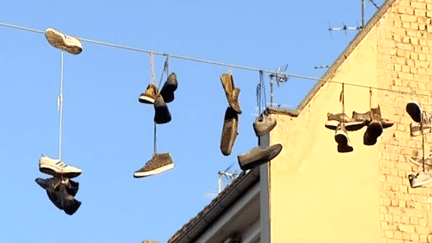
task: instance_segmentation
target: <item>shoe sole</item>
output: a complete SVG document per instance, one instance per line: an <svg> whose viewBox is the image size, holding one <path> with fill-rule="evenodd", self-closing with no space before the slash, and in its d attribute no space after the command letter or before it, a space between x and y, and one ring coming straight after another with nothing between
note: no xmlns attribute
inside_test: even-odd
<svg viewBox="0 0 432 243"><path fill-rule="evenodd" d="M82 52L82 48L74 46L70 46L66 43L65 39L64 34L61 33L51 28L47 30L45 34L47 39L50 44L56 48L66 51L72 54L76 55Z"/></svg>
<svg viewBox="0 0 432 243"><path fill-rule="evenodd" d="M350 122L344 124L346 130L349 131L355 131L359 130L365 126L365 122ZM331 130L336 130L336 129L340 123L339 121L327 121L325 125L325 127Z"/></svg>
<svg viewBox="0 0 432 243"><path fill-rule="evenodd" d="M58 172L56 169L56 167L52 167L54 166L40 164L39 167L40 172L51 175L56 176L62 176L70 178L73 178L78 176L81 175L82 172Z"/></svg>
<svg viewBox="0 0 432 243"><path fill-rule="evenodd" d="M376 144L377 140L377 139L383 132L383 128L381 123L379 122L372 121L368 126L368 127L364 135L364 145L366 145L371 146Z"/></svg>
<svg viewBox="0 0 432 243"><path fill-rule="evenodd" d="M139 102L142 103L150 104L154 104L154 98L151 98L147 96L141 95L139 98Z"/></svg>
<svg viewBox="0 0 432 243"><path fill-rule="evenodd" d="M174 164L171 164L164 166L151 171L145 172L136 172L133 174L134 178L140 178L154 175L159 174L166 171L170 170L174 168Z"/></svg>
<svg viewBox="0 0 432 243"><path fill-rule="evenodd" d="M238 114L230 107L228 107L225 114L223 127L222 131L220 148L223 155L227 156L231 154L237 135L238 131Z"/></svg>

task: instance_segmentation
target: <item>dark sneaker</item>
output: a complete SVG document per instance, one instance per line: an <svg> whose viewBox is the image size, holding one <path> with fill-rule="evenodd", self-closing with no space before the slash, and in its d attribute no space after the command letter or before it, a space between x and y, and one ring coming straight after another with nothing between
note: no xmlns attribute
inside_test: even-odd
<svg viewBox="0 0 432 243"><path fill-rule="evenodd" d="M144 92L140 94L139 98L139 102L149 104L154 104L154 102L156 97L157 91L158 93L157 87L153 84L149 84L145 91Z"/></svg>
<svg viewBox="0 0 432 243"><path fill-rule="evenodd" d="M57 188L60 184L64 184L68 193L69 194L73 196L77 194L79 187L79 183L72 180L68 178L63 178L63 180L62 180L58 177L51 177L53 178L46 179L38 178L36 179L36 183L42 187L43 189L52 188Z"/></svg>
<svg viewBox="0 0 432 243"><path fill-rule="evenodd" d="M47 39L50 44L56 48L66 51L72 54L78 54L82 52L82 46L80 42L77 38L68 36L59 32L59 31L55 30L51 28L48 28L45 32L46 39Z"/></svg>
<svg viewBox="0 0 432 243"><path fill-rule="evenodd" d="M410 184L412 188L416 188L432 182L432 174L425 172L420 172L415 175L412 174L408 176Z"/></svg>
<svg viewBox="0 0 432 243"><path fill-rule="evenodd" d="M168 103L172 102L174 99L174 91L177 89L178 85L177 77L175 73L171 73L168 77L160 93L163 97L165 102Z"/></svg>
<svg viewBox="0 0 432 243"><path fill-rule="evenodd" d="M339 153L352 152L353 150L353 148L349 139L348 134L343 124L344 123L340 123L337 128L335 132L335 140L338 144L337 148Z"/></svg>
<svg viewBox="0 0 432 243"><path fill-rule="evenodd" d="M222 131L220 148L223 155L227 156L231 154L234 143L237 136L238 130L238 113L234 111L230 106L226 110L224 120Z"/></svg>
<svg viewBox="0 0 432 243"><path fill-rule="evenodd" d="M382 118L380 109L380 105L376 108L371 108L371 122L368 123L366 133L365 131L364 138L364 144L370 146L376 144L377 140L378 137L382 134L383 130L384 129L393 126L394 123L387 119Z"/></svg>
<svg viewBox="0 0 432 243"><path fill-rule="evenodd" d="M154 104L155 113L154 120L157 124L162 124L167 123L171 121L171 115L165 102L162 96L163 95L158 94L156 97Z"/></svg>
<svg viewBox="0 0 432 243"><path fill-rule="evenodd" d="M366 122L362 121L357 121L349 117L344 113L339 113L335 114L331 113L327 113L327 121L325 125L328 129L335 130L336 130L340 123L344 123L345 127L346 130L351 131L356 131L364 127Z"/></svg>
<svg viewBox="0 0 432 243"><path fill-rule="evenodd" d="M174 168L174 164L169 153L154 153L152 159L147 162L144 167L143 166L140 170L134 171L136 172L132 175L136 178L138 178L150 176L158 174Z"/></svg>
<svg viewBox="0 0 432 243"><path fill-rule="evenodd" d="M220 78L223 87L229 104L231 108L239 114L243 113L242 112L239 103L238 98L240 93L240 89L236 88L235 89L233 78L231 73L225 73L227 74L222 74Z"/></svg>
<svg viewBox="0 0 432 243"><path fill-rule="evenodd" d="M246 170L251 169L262 164L266 163L274 158L280 153L282 149L282 145L280 144L275 144L263 149L262 149L258 147L253 148L252 150L245 154L238 155L238 161L239 165L242 170Z"/></svg>
<svg viewBox="0 0 432 243"><path fill-rule="evenodd" d="M46 180L39 178L36 179L36 181L39 185L45 189L49 198L54 205L61 210L64 210L68 215L72 215L77 211L81 204L81 202L77 201L74 196L70 194L71 188L66 183L62 181L58 178L55 177L50 179ZM72 194L76 194L78 188L72 190Z"/></svg>
<svg viewBox="0 0 432 243"><path fill-rule="evenodd" d="M256 136L259 137L267 134L275 127L277 123L276 119L275 119L268 114L263 114L257 118L253 124L253 126Z"/></svg>
<svg viewBox="0 0 432 243"><path fill-rule="evenodd" d="M407 103L406 108L407 113L408 113L415 122L420 123L422 122L422 109L420 105L415 101L411 101Z"/></svg>

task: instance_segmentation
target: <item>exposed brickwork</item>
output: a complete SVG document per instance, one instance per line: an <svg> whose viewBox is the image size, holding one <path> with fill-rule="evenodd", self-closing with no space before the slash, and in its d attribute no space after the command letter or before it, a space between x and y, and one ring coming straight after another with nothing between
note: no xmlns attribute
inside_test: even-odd
<svg viewBox="0 0 432 243"><path fill-rule="evenodd" d="M418 173L422 168L409 162L407 158L421 152L422 145L420 137L411 137L409 126L412 120L406 112L405 108L408 101L415 100L427 109L432 88L431 84L432 78L432 0L397 0L380 21L379 25L378 56L378 87L405 92L415 92L426 96L381 91L377 91L377 103L380 104L383 116L396 122L391 129L384 131L379 144L379 185L380 195L379 206L381 236L382 242L394 243L411 242L432 242L432 189L431 185L414 189L409 186L408 175ZM427 152L432 141L432 135L426 135Z"/></svg>

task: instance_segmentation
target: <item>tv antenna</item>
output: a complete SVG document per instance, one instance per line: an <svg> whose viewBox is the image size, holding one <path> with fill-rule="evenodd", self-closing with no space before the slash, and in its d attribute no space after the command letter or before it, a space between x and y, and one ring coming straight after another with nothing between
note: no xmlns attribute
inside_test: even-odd
<svg viewBox="0 0 432 243"><path fill-rule="evenodd" d="M228 172L231 167L232 167L234 163L231 164L231 165L227 167L224 171L219 171L218 174L218 192L220 193L222 190L222 185L223 177L224 177L231 182L239 176L237 175L239 174L235 173Z"/></svg>
<svg viewBox="0 0 432 243"><path fill-rule="evenodd" d="M329 65L324 65L326 66L316 66L313 68L318 69L326 69L330 67Z"/></svg>
<svg viewBox="0 0 432 243"><path fill-rule="evenodd" d="M364 27L360 26L355 27L351 26L348 26L343 23L345 22L342 22L342 27L332 27L331 28L330 23L329 21L329 26L328 31L329 29L330 33L334 31L344 31L346 35L347 31L358 31L362 29Z"/></svg>
<svg viewBox="0 0 432 243"><path fill-rule="evenodd" d="M278 68L275 75L275 73L272 73L270 76L270 104L271 108L273 106L274 88L274 81L275 79L278 85L278 88L280 83L284 83L288 81L289 77L288 78L286 74L282 74L286 72L288 65L289 64L287 64L282 67L284 68L278 67Z"/></svg>

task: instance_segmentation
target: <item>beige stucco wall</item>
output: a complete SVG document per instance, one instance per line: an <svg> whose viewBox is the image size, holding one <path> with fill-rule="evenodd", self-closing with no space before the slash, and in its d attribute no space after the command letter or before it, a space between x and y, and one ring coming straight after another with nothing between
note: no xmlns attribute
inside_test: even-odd
<svg viewBox="0 0 432 243"><path fill-rule="evenodd" d="M342 106L338 99L343 85L334 83L323 86L296 119L284 114L275 114L279 125L270 133L271 144L281 143L284 147L280 155L270 163L271 183L271 228L272 242L377 242L379 238L378 179L378 146L363 146L363 135L366 128L348 134L355 151L348 153L337 153L337 144L334 139L334 131L327 129L324 125L327 119L327 112L338 113L342 112ZM359 44L335 74L332 80L377 87L376 61L377 35L375 29ZM360 88L345 85L345 111L350 116L354 110L358 112L365 112L369 110L369 89ZM373 93L372 106L376 106L376 93Z"/></svg>
<svg viewBox="0 0 432 243"><path fill-rule="evenodd" d="M432 0L396 0L387 6L385 13L377 19L369 32L352 46L345 59L339 59L340 63L330 80L390 90L395 92L373 89L372 108L380 104L382 116L395 122L394 126L385 130L374 147L363 145L363 135L366 129L348 133L355 151L348 153L338 153L333 131L324 127L327 112L338 113L342 110L339 95L342 88L340 84L327 83L315 93L297 117L276 110L272 112L279 124L270 134L270 144L281 143L284 147L282 153L269 164L270 216L271 242L345 242L386 242L391 243L414 242L432 242L432 186L428 185L420 188L409 187L408 175L417 173L422 169L409 162L408 157L421 152L421 137L410 137L409 126L411 119L404 110L408 101L416 99L426 110L430 104L428 96L432 94L431 76L432 46ZM369 89L345 85L345 111L350 117L353 111L364 112L369 110ZM426 135L426 155L430 153L431 135Z"/></svg>

